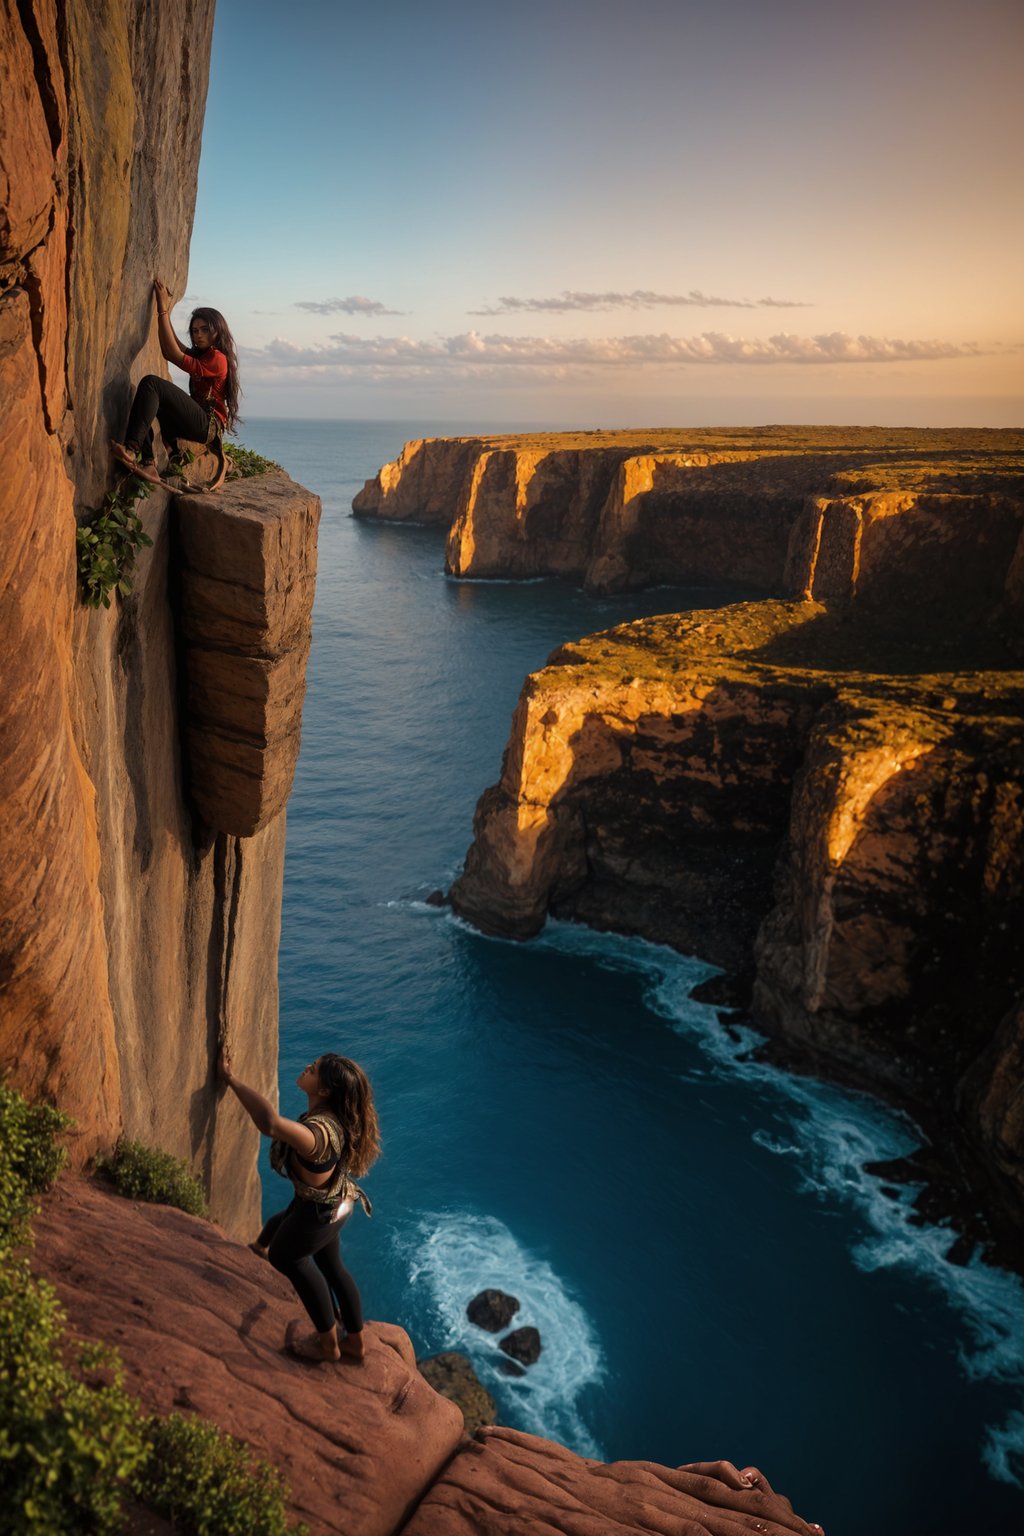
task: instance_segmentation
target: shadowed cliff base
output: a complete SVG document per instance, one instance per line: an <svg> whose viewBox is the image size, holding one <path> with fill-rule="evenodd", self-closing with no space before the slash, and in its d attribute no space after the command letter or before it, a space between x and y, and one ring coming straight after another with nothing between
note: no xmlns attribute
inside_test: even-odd
<svg viewBox="0 0 1024 1536"><path fill-rule="evenodd" d="M1024 891L1024 677L997 631L892 624L825 610L820 603L770 601L638 621L560 648L524 685L498 782L478 804L466 867L450 893L456 910L490 933L526 939L551 915L643 936L713 961L745 982L738 997L761 1029L787 1045L787 1061L877 1090L912 1110L956 1152L959 1184L982 1185L991 1224L976 1230L1013 1248L1024 1197L1024 1127L1019 1004L1024 966L1017 914Z"/></svg>
<svg viewBox="0 0 1024 1536"><path fill-rule="evenodd" d="M113 1343L125 1362L127 1387L149 1413L198 1412L244 1441L283 1473L291 1493L289 1511L315 1533L343 1532L345 1536L434 1536L530 1536L540 1528L563 1536L590 1536L597 1530L668 1536L691 1526L715 1536L815 1536L784 1498L766 1488L729 1487L714 1463L698 1471L631 1462L599 1464L535 1436L499 1427L465 1436L461 1410L427 1385L404 1330L386 1323L368 1323L366 1362L308 1366L289 1357L282 1348L286 1327L300 1309L287 1281L212 1224L164 1206L137 1206L93 1182L67 1175L44 1200L37 1220L33 1267L55 1286L76 1336Z"/></svg>

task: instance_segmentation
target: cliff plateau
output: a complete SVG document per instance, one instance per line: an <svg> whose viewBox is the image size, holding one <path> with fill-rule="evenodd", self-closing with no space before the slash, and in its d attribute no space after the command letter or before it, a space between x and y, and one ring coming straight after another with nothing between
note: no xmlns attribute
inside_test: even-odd
<svg viewBox="0 0 1024 1536"><path fill-rule="evenodd" d="M216 1213L234 1230L250 1230L260 1202L250 1127L238 1106L219 1107L211 1073L218 1036L228 1032L240 1072L272 1096L276 1091L276 959L287 795L297 748L314 573L318 502L282 475L233 485L216 498L177 498L159 489L141 507L153 544L140 559L133 592L106 611L85 609L76 591L75 530L112 483L108 441L122 432L132 387L142 374L163 370L152 321L151 281L156 273L179 295L185 283L213 18L213 0L171 0L157 12L119 0L0 4L0 175L8 195L0 231L0 455L0 572L4 687L0 701L0 767L4 797L5 856L0 874L0 1069L30 1098L45 1096L75 1115L77 1164L125 1133L189 1158L208 1184Z"/></svg>
<svg viewBox="0 0 1024 1536"><path fill-rule="evenodd" d="M477 578L557 575L579 580L591 591L627 590L661 583L742 585L748 590L799 593L810 583L812 596L832 598L841 584L878 587L891 580L897 557L920 563L923 582L963 579L960 540L969 528L973 572L1019 606L1024 575L1024 547L1021 542L1022 435L1004 431L770 427L561 434L411 441L353 500L356 517L424 521L447 528L446 568L452 575Z"/></svg>
<svg viewBox="0 0 1024 1536"><path fill-rule="evenodd" d="M36 1226L35 1267L55 1286L78 1336L115 1343L125 1363L127 1385L150 1413L197 1409L281 1468L290 1487L290 1512L316 1533L343 1532L345 1536L534 1536L539 1529L560 1536L682 1536L817 1536L770 1487L737 1489L720 1480L720 1464L671 1468L645 1462L595 1463L535 1436L503 1428L480 1429L471 1439L464 1434L462 1413L419 1374L408 1335L394 1325L368 1322L366 1363L315 1367L295 1361L281 1350L287 1326L300 1310L290 1287L271 1267L213 1225L166 1207L134 1205L93 1182L70 1176L45 1199Z"/></svg>

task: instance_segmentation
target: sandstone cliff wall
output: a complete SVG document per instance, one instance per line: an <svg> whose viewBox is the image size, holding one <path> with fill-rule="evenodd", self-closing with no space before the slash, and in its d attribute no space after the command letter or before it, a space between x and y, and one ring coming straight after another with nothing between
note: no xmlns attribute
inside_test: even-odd
<svg viewBox="0 0 1024 1536"><path fill-rule="evenodd" d="M315 555L316 501L281 477L281 512L264 517L260 492L235 487L190 515L206 519L208 554L218 540L242 551L245 525L273 524L280 549L262 571L216 589L234 610L278 604L295 588L287 619L269 625L248 654L228 636L183 641L181 511L162 490L142 505L153 546L142 555L133 594L105 611L86 610L76 598L75 529L112 483L107 441L122 431L132 385L146 372L163 372L153 324L152 279L157 273L179 295L185 284L213 16L213 0L173 0L159 11L117 0L56 6L49 0L0 4L0 172L10 198L0 233L0 452L0 570L5 688L0 699L5 840L2 881L0 1066L28 1096L50 1096L76 1116L79 1163L123 1132L189 1157L210 1183L215 1211L237 1230L249 1227L259 1205L252 1134L237 1106L220 1109L211 1069L217 1034L228 1029L241 1074L273 1094L276 1076L276 955L284 834L283 806L294 765ZM235 823L202 796L239 800L203 766L218 745L257 803ZM222 697L251 696L248 718L208 704L218 687Z"/></svg>

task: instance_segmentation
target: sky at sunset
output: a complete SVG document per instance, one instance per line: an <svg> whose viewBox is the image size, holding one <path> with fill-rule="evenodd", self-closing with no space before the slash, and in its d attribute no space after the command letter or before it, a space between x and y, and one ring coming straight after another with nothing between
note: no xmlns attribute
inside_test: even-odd
<svg viewBox="0 0 1024 1536"><path fill-rule="evenodd" d="M223 309L239 343L245 408L253 415L429 420L460 425L636 426L805 422L1020 426L1024 413L1024 96L1020 86L1024 9L1018 0L862 0L851 6L818 0L521 0L501 7L484 0L380 1L372 8L317 0L219 0L191 264L180 332L193 302Z"/></svg>

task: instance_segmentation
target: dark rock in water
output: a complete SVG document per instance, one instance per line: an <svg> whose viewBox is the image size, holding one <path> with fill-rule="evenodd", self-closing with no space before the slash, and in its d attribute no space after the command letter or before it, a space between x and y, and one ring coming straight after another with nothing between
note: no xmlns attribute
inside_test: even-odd
<svg viewBox="0 0 1024 1536"><path fill-rule="evenodd" d="M738 973L723 972L707 978L696 986L691 993L692 1000L732 1010L745 1010L749 1005L753 979L749 971Z"/></svg>
<svg viewBox="0 0 1024 1536"><path fill-rule="evenodd" d="M525 1376L526 1372L524 1367L509 1358L496 1362L498 1370L504 1375L512 1377L520 1377Z"/></svg>
<svg viewBox="0 0 1024 1536"><path fill-rule="evenodd" d="M524 1365L532 1365L539 1357L542 1349L539 1331L533 1326L524 1326L515 1330L499 1341L499 1348Z"/></svg>
<svg viewBox="0 0 1024 1536"><path fill-rule="evenodd" d="M970 1264L977 1247L975 1240L968 1234L964 1233L956 1238L946 1254L946 1261L959 1267L965 1267Z"/></svg>
<svg viewBox="0 0 1024 1536"><path fill-rule="evenodd" d="M436 889L425 897L425 904L436 907L445 907L450 905L449 899L446 893L440 889Z"/></svg>
<svg viewBox="0 0 1024 1536"><path fill-rule="evenodd" d="M446 1352L416 1361L419 1371L434 1390L457 1405L463 1414L466 1433L472 1436L477 1429L496 1422L497 1412L495 1402L479 1380L468 1357L458 1352Z"/></svg>
<svg viewBox="0 0 1024 1536"><path fill-rule="evenodd" d="M489 1331L495 1333L506 1327L520 1307L518 1299L495 1288L488 1288L481 1292L471 1300L466 1309L469 1320L476 1325Z"/></svg>

